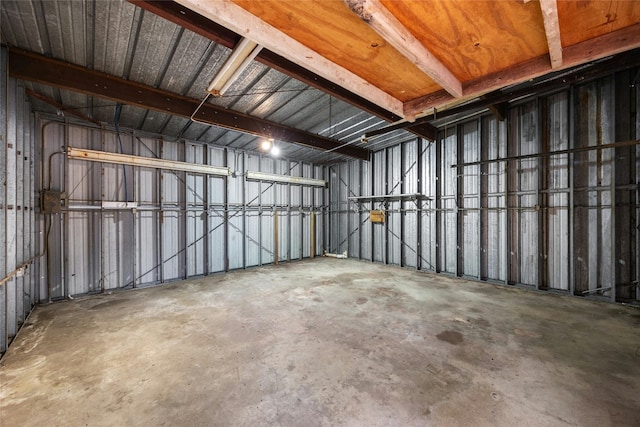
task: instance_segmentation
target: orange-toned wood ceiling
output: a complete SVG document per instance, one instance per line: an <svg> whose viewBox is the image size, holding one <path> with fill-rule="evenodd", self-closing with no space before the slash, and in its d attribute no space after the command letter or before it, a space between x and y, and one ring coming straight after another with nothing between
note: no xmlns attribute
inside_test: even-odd
<svg viewBox="0 0 640 427"><path fill-rule="evenodd" d="M618 0L567 1L563 0L423 0L419 1L379 0L218 0L214 1L178 0L182 4L202 15L245 36L354 92L411 120L422 113L483 94L489 91L551 72L553 57L555 69L566 68L640 46L640 1Z"/></svg>

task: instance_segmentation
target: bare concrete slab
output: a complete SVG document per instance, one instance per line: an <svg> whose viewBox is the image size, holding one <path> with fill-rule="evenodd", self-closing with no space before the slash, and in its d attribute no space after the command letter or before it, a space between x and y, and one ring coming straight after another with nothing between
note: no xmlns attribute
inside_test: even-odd
<svg viewBox="0 0 640 427"><path fill-rule="evenodd" d="M4 359L0 371L0 426L76 426L173 425L190 426L636 426L640 425L640 309L483 284L409 270L349 260L318 259L169 284L165 286L98 296L38 307Z"/></svg>

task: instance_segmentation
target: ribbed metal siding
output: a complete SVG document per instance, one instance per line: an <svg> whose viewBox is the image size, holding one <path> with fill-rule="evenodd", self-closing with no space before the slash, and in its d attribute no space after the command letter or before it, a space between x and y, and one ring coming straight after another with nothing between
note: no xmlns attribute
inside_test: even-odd
<svg viewBox="0 0 640 427"><path fill-rule="evenodd" d="M331 241L348 242L349 255L363 259L431 270L484 280L566 291L578 295L599 295L618 301L637 301L639 297L638 277L639 273L638 199L640 172L637 146L568 153L563 151L637 139L640 134L637 123L628 111L638 111L638 94L631 89L636 72L632 70L546 96L522 101L509 107L504 122L486 114L443 126L435 143L410 141L374 152L371 162L352 161L347 165L331 166L333 180L330 195ZM349 214L347 222L342 215L347 195L388 195L419 192L432 199L421 204L420 215L413 215L414 203L409 201L351 203L349 209L361 211ZM381 207L388 215L386 224L367 223L368 210ZM419 186L413 162L419 158ZM414 251L419 244L421 256L417 265ZM339 179L347 173L347 184ZM460 166L480 161L485 163Z"/></svg>
<svg viewBox="0 0 640 427"><path fill-rule="evenodd" d="M0 48L0 124L0 253L0 334L0 354L4 353L31 311L37 301L43 260L40 251L40 232L42 224L36 218L36 203L34 187L37 179L36 167L39 159L35 144L36 137L35 126L35 119L25 98L24 89L15 79L7 77L7 57L5 48Z"/></svg>
<svg viewBox="0 0 640 427"><path fill-rule="evenodd" d="M44 187L67 192L67 208L60 214L52 215L53 223L49 237L51 298L57 298L117 288L143 286L184 278L275 262L275 221L278 216L278 261L285 261L310 256L311 212L317 213L316 223L320 232L323 226L322 215L323 189L313 189L295 185L245 181L245 170L256 170L279 174L323 178L323 167L234 151L195 142L175 142L138 136L134 134L95 130L75 125L51 122L44 125L45 159L51 157L51 182ZM196 163L230 167L235 174L227 178L197 174L68 159L60 150L66 146L96 149ZM138 202L137 209L102 209L102 201L125 201ZM316 254L321 253L323 239L316 239ZM44 162L48 176L48 162Z"/></svg>

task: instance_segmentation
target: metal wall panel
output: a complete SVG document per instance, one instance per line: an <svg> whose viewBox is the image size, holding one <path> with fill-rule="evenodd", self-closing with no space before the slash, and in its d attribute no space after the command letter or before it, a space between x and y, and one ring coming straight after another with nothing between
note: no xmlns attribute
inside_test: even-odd
<svg viewBox="0 0 640 427"><path fill-rule="evenodd" d="M346 243L350 256L358 258L545 290L553 289L578 295L603 297L620 302L638 301L639 230L638 199L640 174L638 108L640 101L633 82L638 70L631 70L544 96L522 100L507 107L504 119L488 114L480 114L456 123L443 124L437 142L409 141L374 152L369 162L355 161L330 167L329 209L331 248L338 251ZM367 223L370 209L383 209L387 215L385 224ZM418 204L408 200L393 200L392 195L418 193L430 198ZM384 201L366 199L372 195L389 197ZM360 196L359 202L347 204L347 197ZM597 148L614 142L614 147Z"/></svg>
<svg viewBox="0 0 640 427"><path fill-rule="evenodd" d="M279 262L310 256L310 231L309 215L313 210L321 214L315 225L323 227L322 215L323 191L282 183L245 181L245 170L256 170L279 174L311 177L323 175L323 167L228 150L194 142L170 141L138 136L129 132L93 129L67 123L49 122L43 126L46 159L51 158L51 179L43 184L43 188L66 192L65 206L61 213L46 215L52 226L48 234L49 259L48 285L43 288L42 299L57 298L118 288L145 286L168 281L275 262L276 249ZM229 167L233 173L229 178L208 175L67 159L61 150L67 146L128 153L150 157ZM103 208L104 201L137 202L137 207ZM275 239L276 215L278 223L278 246ZM323 250L321 242L317 244L316 254ZM49 160L43 163L49 176Z"/></svg>
<svg viewBox="0 0 640 427"><path fill-rule="evenodd" d="M0 48L0 240L0 355L3 354L27 318L37 301L39 282L39 272L42 262L39 241L36 232L39 226L36 222L34 189L35 181L35 122L31 108L25 97L24 88L14 79L8 77L6 48Z"/></svg>

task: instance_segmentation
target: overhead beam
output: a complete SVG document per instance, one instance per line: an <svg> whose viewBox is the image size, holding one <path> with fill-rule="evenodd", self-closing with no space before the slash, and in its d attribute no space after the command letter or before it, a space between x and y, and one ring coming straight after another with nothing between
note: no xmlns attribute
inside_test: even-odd
<svg viewBox="0 0 640 427"><path fill-rule="evenodd" d="M397 50L450 94L455 97L460 97L464 94L462 84L453 73L422 44L379 0L343 0L348 7L365 23Z"/></svg>
<svg viewBox="0 0 640 427"><path fill-rule="evenodd" d="M555 72L547 78L540 78L528 84L524 83L508 89L499 90L479 96L478 99L442 110L437 110L437 116L433 113L420 117L413 123L406 122L393 124L386 127L367 132L363 136L367 138L414 126L474 110L479 110L487 108L491 110L493 106L499 107L513 100L555 91L606 76L616 72L633 68L640 67L640 50L636 50L619 54L610 58L603 59L593 64L583 67L577 67L575 71Z"/></svg>
<svg viewBox="0 0 640 427"><path fill-rule="evenodd" d="M330 95L359 109L389 122L395 122L401 119L400 115L395 114L368 100L288 59L269 50L263 48L258 55L255 60L290 77ZM174 1L166 0L129 0L129 2L161 17L218 44L233 49L242 37L230 30ZM430 140L435 137L435 131L427 124L410 127L406 130L420 137Z"/></svg>
<svg viewBox="0 0 640 427"><path fill-rule="evenodd" d="M640 23L573 45L563 48L563 61L561 66L555 70L551 69L548 56L544 55L499 72L467 82L463 84L465 97L470 99L501 88L526 81L541 76L550 72L569 68L640 47ZM435 107L440 107L457 100L444 90L405 102L405 116L416 116Z"/></svg>
<svg viewBox="0 0 640 427"><path fill-rule="evenodd" d="M83 120L94 123L94 124L101 125L101 122L90 117L80 112L76 111L71 107L66 106L49 97L28 89L24 92L28 95L32 97L40 100L51 105L57 109L64 114L70 114L75 116Z"/></svg>
<svg viewBox="0 0 640 427"><path fill-rule="evenodd" d="M304 131L206 103L199 108L200 100L187 97L100 72L88 69L23 50L9 49L9 74L17 78L57 87L164 113L189 118L198 109L195 119L200 122L258 136L267 137L321 150L331 150L350 157L367 160L369 156L368 150L348 145L344 147L341 142Z"/></svg>
<svg viewBox="0 0 640 427"><path fill-rule="evenodd" d="M286 56L289 60L302 64L311 71L335 83L397 115L404 117L404 110L402 101L381 90L361 77L336 64L247 11L229 0L210 1L206 2L195 0L178 0L179 3L246 38L250 39L279 55Z"/></svg>
<svg viewBox="0 0 640 427"><path fill-rule="evenodd" d="M549 52L550 61L552 69L556 69L561 67L563 63L562 47L561 40L557 4L557 0L540 0L540 4Z"/></svg>

